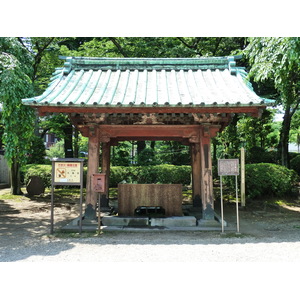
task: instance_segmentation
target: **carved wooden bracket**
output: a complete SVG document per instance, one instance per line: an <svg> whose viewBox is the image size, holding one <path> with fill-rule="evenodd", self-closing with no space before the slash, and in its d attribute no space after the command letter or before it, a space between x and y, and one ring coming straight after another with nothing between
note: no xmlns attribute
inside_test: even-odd
<svg viewBox="0 0 300 300"><path fill-rule="evenodd" d="M85 123L89 123L100 124L105 122L106 116L105 118L105 113L89 113L87 114L83 114L82 117L82 121Z"/></svg>
<svg viewBox="0 0 300 300"><path fill-rule="evenodd" d="M101 135L99 141L100 139L100 142L108 143L112 140L111 139L110 137L105 135Z"/></svg>
<svg viewBox="0 0 300 300"><path fill-rule="evenodd" d="M199 136L191 136L189 139L189 143L199 143L200 139L199 141Z"/></svg>
<svg viewBox="0 0 300 300"><path fill-rule="evenodd" d="M142 119L142 121L140 122L135 122L134 125L162 125L165 123L161 122L158 122L157 119L156 115L153 113L149 113L147 114L143 114Z"/></svg>
<svg viewBox="0 0 300 300"><path fill-rule="evenodd" d="M195 122L200 123L225 123L229 121L229 118L228 118L225 113L224 116L221 114L199 114L193 113L192 115L194 119Z"/></svg>

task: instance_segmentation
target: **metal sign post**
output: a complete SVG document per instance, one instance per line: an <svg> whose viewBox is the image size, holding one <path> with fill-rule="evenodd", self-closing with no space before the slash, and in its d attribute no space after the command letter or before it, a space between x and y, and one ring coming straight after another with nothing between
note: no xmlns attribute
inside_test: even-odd
<svg viewBox="0 0 300 300"><path fill-rule="evenodd" d="M237 181L238 183L237 177L239 174L239 160L237 159L219 159L218 162L218 174L220 177L221 200L221 209L222 229L222 234L224 231L224 224L223 205L223 201L222 180L222 176L235 176L236 194L236 205L237 225L237 233L239 233L239 221L238 200L238 188Z"/></svg>
<svg viewBox="0 0 300 300"><path fill-rule="evenodd" d="M220 175L220 184L221 200L221 219L222 229L222 233L224 233L224 219L223 204L223 196L222 181L222 175Z"/></svg>
<svg viewBox="0 0 300 300"><path fill-rule="evenodd" d="M73 185L80 186L80 211L79 228L79 232L82 233L82 209L83 187L83 163L84 159L70 158L54 158L52 161L52 178L51 201L51 224L50 233L53 234L54 230L54 185Z"/></svg>
<svg viewBox="0 0 300 300"><path fill-rule="evenodd" d="M106 191L106 174L104 173L97 173L92 175L92 188L94 192L100 193L105 193ZM101 200L101 194L100 194L98 198L98 232L100 235L101 223L101 214L100 210Z"/></svg>
<svg viewBox="0 0 300 300"><path fill-rule="evenodd" d="M245 207L246 200L245 189L245 149L243 148L241 148L241 206L244 207Z"/></svg>

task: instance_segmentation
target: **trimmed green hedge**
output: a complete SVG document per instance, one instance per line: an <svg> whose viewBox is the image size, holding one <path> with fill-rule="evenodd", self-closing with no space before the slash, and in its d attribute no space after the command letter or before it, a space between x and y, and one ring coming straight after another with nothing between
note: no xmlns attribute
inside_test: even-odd
<svg viewBox="0 0 300 300"><path fill-rule="evenodd" d="M299 154L297 155L293 158L291 159L290 163L290 167L297 172L300 177L300 156Z"/></svg>
<svg viewBox="0 0 300 300"><path fill-rule="evenodd" d="M191 178L191 166L158 165L156 166L135 166L126 167L120 166L111 166L110 183L110 187L117 187L118 183L122 182L131 183L154 183L169 184L171 183L176 184L181 183L184 185L189 185ZM25 167L23 171L24 175L24 182L25 186L28 183L31 176L40 176L42 179L46 187L51 187L51 179L52 165L42 165L32 164ZM84 172L83 176L84 180L84 187L86 183L87 168L84 168Z"/></svg>
<svg viewBox="0 0 300 300"><path fill-rule="evenodd" d="M135 166L125 167L119 166L111 167L110 184L111 187L116 187L120 182L133 183L149 183L174 184L178 184L189 185L191 180L191 166L161 165L155 166Z"/></svg>
<svg viewBox="0 0 300 300"><path fill-rule="evenodd" d="M290 170L282 166L270 163L246 164L246 197L252 199L264 196L282 196L291 194L294 190L299 180L298 176L294 170ZM111 167L110 183L110 187L117 187L118 183L124 182L129 183L150 183L173 184L178 184L189 185L191 181L191 166L158 165L156 166L129 166L131 167L115 166ZM51 187L51 175L52 165L27 165L24 169L24 183L27 184L31 176L40 176L46 187ZM235 183L232 176L225 176L224 180L229 188L235 191ZM87 168L84 168L84 187L85 185Z"/></svg>
<svg viewBox="0 0 300 300"><path fill-rule="evenodd" d="M283 196L292 194L295 190L295 188L299 180L299 178L295 171L287 168L283 166L269 163L261 163L257 164L246 165L245 168L246 176L245 180L246 186L246 193L247 197L252 199L257 198L264 196Z"/></svg>

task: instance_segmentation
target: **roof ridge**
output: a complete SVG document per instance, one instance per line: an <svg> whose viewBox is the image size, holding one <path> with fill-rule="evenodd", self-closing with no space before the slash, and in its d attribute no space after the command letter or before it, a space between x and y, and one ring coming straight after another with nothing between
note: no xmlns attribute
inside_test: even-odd
<svg viewBox="0 0 300 300"><path fill-rule="evenodd" d="M78 70L83 69L88 70L86 69L117 70L135 69L140 70L170 70L205 69L230 69L232 65L235 65L235 59L233 56L223 57L205 57L183 58L125 58L93 57L70 57L60 56L59 58L65 60L64 69L64 73L69 73L71 69Z"/></svg>

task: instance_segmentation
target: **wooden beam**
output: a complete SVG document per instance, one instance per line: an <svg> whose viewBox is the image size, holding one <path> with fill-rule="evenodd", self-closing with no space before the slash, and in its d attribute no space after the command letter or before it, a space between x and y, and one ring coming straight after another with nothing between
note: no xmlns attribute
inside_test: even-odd
<svg viewBox="0 0 300 300"><path fill-rule="evenodd" d="M129 139L140 138L151 138L155 137L157 141L161 138L165 139L180 138L191 138L199 135L199 131L200 125L148 125L129 125L125 126L121 125L99 125L100 131L100 137L123 138Z"/></svg>
<svg viewBox="0 0 300 300"><path fill-rule="evenodd" d="M265 105L253 106L191 106L187 107L183 106L162 107L158 106L147 106L143 107L125 106L113 106L115 107L103 106L90 107L88 106L84 107L80 106L43 106L33 105L31 106L37 109L40 115L45 115L48 113L86 113L99 114L106 113L110 114L117 113L122 114L131 113L133 114L138 113L142 114L171 113L183 113L187 114L192 113L206 114L223 113L248 113L254 116L259 116L261 110L265 109L267 107Z"/></svg>

